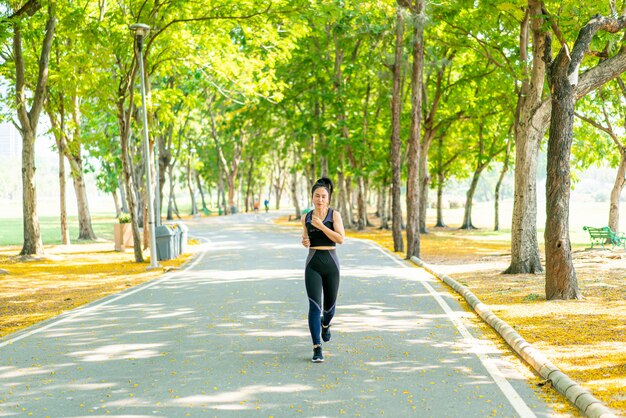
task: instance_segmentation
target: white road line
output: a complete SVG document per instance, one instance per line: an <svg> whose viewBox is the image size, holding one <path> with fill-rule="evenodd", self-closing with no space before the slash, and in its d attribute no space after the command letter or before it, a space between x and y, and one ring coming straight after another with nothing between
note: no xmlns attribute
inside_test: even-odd
<svg viewBox="0 0 626 418"><path fill-rule="evenodd" d="M122 293L115 297L103 301L99 303L91 304L84 307L79 307L73 310L66 316L60 319L39 327L36 324L33 329L8 340L0 343L0 348L13 344L18 341L39 333L75 318L76 317L95 310L103 306L105 306L134 294L148 289L167 280L174 278L180 275L198 264L208 253L204 252L191 263L187 265L182 269L171 273L167 273L162 277L138 286L128 291ZM208 241L205 237L197 237Z"/></svg>
<svg viewBox="0 0 626 418"><path fill-rule="evenodd" d="M479 341L472 335L447 303L428 282L418 276L418 279L433 297L444 311L446 315L459 331L464 338L470 343L474 350L474 352L486 369L502 392L521 418L533 418L537 416L534 413L517 392L506 379L488 356L481 352ZM410 267L393 255L389 253L377 244L367 240L361 240L378 250L398 264L406 268Z"/></svg>

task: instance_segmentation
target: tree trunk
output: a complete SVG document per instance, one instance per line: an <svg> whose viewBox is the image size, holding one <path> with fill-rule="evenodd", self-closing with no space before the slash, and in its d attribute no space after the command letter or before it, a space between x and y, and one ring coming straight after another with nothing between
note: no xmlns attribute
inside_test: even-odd
<svg viewBox="0 0 626 418"><path fill-rule="evenodd" d="M361 231L364 230L367 224L366 198L365 197L366 192L364 179L362 175L359 175L357 179L358 181L357 204L357 230Z"/></svg>
<svg viewBox="0 0 626 418"><path fill-rule="evenodd" d="M229 210L226 197L226 193L224 183L224 178L227 174L223 171L222 171L219 176L220 186L219 195L221 195L222 209L223 207L223 214L225 215L229 214Z"/></svg>
<svg viewBox="0 0 626 418"><path fill-rule="evenodd" d="M23 146L22 153L22 171L23 193L23 227L24 241L21 255L36 255L43 254L43 242L42 244L37 208L37 199L35 179L35 139L32 132L22 131Z"/></svg>
<svg viewBox="0 0 626 418"><path fill-rule="evenodd" d="M174 203L174 185L173 166L168 167L169 189L168 203L167 214L167 221L173 221Z"/></svg>
<svg viewBox="0 0 626 418"><path fill-rule="evenodd" d="M425 134L424 142L423 140L420 147L419 174L419 219L419 229L421 234L425 234L428 233L426 222L426 218L428 206L428 196L431 180L431 179L428 167L428 150L429 150L431 141L430 141Z"/></svg>
<svg viewBox="0 0 626 418"><path fill-rule="evenodd" d="M546 281L545 288L547 300L560 299L580 299L581 295L579 291L571 253L571 244L569 236L569 204L571 183L570 178L570 154L573 137L574 97L574 87L570 83L566 74L551 77L552 93L552 108L547 158L548 162L546 185L546 217L545 240L546 262ZM555 62L564 61L558 67L568 68L569 60L564 58L565 52L561 51Z"/></svg>
<svg viewBox="0 0 626 418"><path fill-rule="evenodd" d="M245 205L245 213L249 212L250 208L249 209L249 204L254 197L252 194L253 184L252 186L253 179L252 181L252 176L254 165L254 158L253 155L251 159L250 157L250 166L248 170L247 176L246 187L246 191L245 196L246 194Z"/></svg>
<svg viewBox="0 0 626 418"><path fill-rule="evenodd" d="M61 234L61 240L63 245L70 245L70 240L68 223L67 219L66 198L66 181L65 170L64 157L57 140L57 146L59 149L59 179L60 201L60 212Z"/></svg>
<svg viewBox="0 0 626 418"><path fill-rule="evenodd" d="M122 211L120 203L120 200L117 194L117 190L116 190L111 193L114 201L114 205L116 210L116 218L119 218L120 214L121 216Z"/></svg>
<svg viewBox="0 0 626 418"><path fill-rule="evenodd" d="M218 179L217 188L217 202L218 210L220 214L226 214L226 207L225 202L223 197L224 195L223 169L219 155L216 162L217 166L217 181Z"/></svg>
<svg viewBox="0 0 626 418"><path fill-rule="evenodd" d="M352 222L352 217L351 212L349 208L349 194L348 183L343 172L343 170L339 169L337 177L338 193L337 199L338 209L342 215L342 219L346 228L351 228L353 223Z"/></svg>
<svg viewBox="0 0 626 418"><path fill-rule="evenodd" d="M446 226L443 220L443 207L442 209L443 201L443 187L445 179L445 176L443 172L438 172L437 191L437 216L436 227L440 227L442 228L446 227Z"/></svg>
<svg viewBox="0 0 626 418"><path fill-rule="evenodd" d="M537 162L540 143L545 134L547 126L541 124L543 117L550 114L541 106L545 74L545 64L543 60L546 30L543 26L545 22L540 1L529 0L527 17L521 27L520 50L522 62L526 62L528 41L527 30L530 23L532 35L533 49L532 68L530 74L525 71L516 111L515 138L515 186L511 233L511 264L504 272L505 274L538 273L543 271L540 259L537 235L537 202L536 179Z"/></svg>
<svg viewBox="0 0 626 418"><path fill-rule="evenodd" d="M375 216L379 218L380 219L382 219L384 212L384 205L385 205L383 193L384 188L380 185L377 190L376 203L376 209Z"/></svg>
<svg viewBox="0 0 626 418"><path fill-rule="evenodd" d="M173 208L173 210L176 215L176 216L178 219L182 219L180 215L180 212L177 205L176 199L176 195L174 193L172 196Z"/></svg>
<svg viewBox="0 0 626 418"><path fill-rule="evenodd" d="M621 193L626 183L626 149L622 147L620 150L620 163L612 190L610 200L610 207L608 224L612 231L619 232L619 217L620 199Z"/></svg>
<svg viewBox="0 0 626 418"><path fill-rule="evenodd" d="M494 225L494 231L499 231L499 212L500 192L503 181L508 170L510 156L511 140L507 141L507 146L506 153L501 172L496 185L494 193L495 197L495 206L494 210L495 214Z"/></svg>
<svg viewBox="0 0 626 418"><path fill-rule="evenodd" d="M388 220L391 220L393 224L393 208L392 195L393 189L391 186L389 189L389 194L387 200L387 212L386 210ZM389 229L389 226L387 224L386 229ZM393 227L392 229L392 234L393 232Z"/></svg>
<svg viewBox="0 0 626 418"><path fill-rule="evenodd" d="M157 185L159 192L159 212L160 212L163 207L164 192L163 194L166 178L166 174L168 171L169 167L173 160L171 147L174 129L174 124L170 122L164 135L157 135L158 147L159 152L157 160L158 162L158 181ZM179 141L179 150L183 140ZM184 131L184 126L179 132ZM157 217L162 216L158 212Z"/></svg>
<svg viewBox="0 0 626 418"><path fill-rule="evenodd" d="M406 229L407 239L407 250L406 259L413 257L420 257L420 182L419 175L421 128L423 72L423 52L424 12L425 0L415 0L415 4L410 7L413 20L413 30L412 49L413 59L411 75L411 101L412 105L410 138L408 146L407 205L407 225Z"/></svg>
<svg viewBox="0 0 626 418"><path fill-rule="evenodd" d="M122 177L118 178L118 188L120 192L120 196L121 202L122 211L126 213L129 213L128 203L127 201L125 189L123 181Z"/></svg>
<svg viewBox="0 0 626 418"><path fill-rule="evenodd" d="M280 186L276 185L274 188L275 200L276 201L275 205L275 209L279 210L280 208L280 202L282 198L282 195L284 187L284 183L283 182Z"/></svg>
<svg viewBox="0 0 626 418"><path fill-rule="evenodd" d="M539 273L543 271L540 258L537 236L537 197L536 182L537 162L540 143L546 131L538 131L530 126L533 122L532 117L525 125L521 123L516 136L515 181L514 203L511 232L511 263L504 274Z"/></svg>
<svg viewBox="0 0 626 418"><path fill-rule="evenodd" d="M187 172L186 179L188 190L190 195L191 203L191 215L196 215L198 212L196 203L195 192L193 188L193 180L192 182L193 174L193 169L191 165L191 156L188 156L187 163Z"/></svg>
<svg viewBox="0 0 626 418"><path fill-rule="evenodd" d="M466 195L466 199L464 213L463 222L460 228L467 230L476 229L472 223L472 212L473 198L482 172L485 167L484 165L478 165L473 175L469 190Z"/></svg>
<svg viewBox="0 0 626 418"><path fill-rule="evenodd" d="M86 188L82 163L82 159L80 155L80 150L77 155L72 155L67 159L70 163L71 171L77 202L77 206L79 222L79 240L95 240L97 238L93 230L89 208Z"/></svg>
<svg viewBox="0 0 626 418"><path fill-rule="evenodd" d="M131 216L132 231L133 235L135 262L144 262L141 238L138 225L138 214L135 193L135 189L132 172L132 166L129 147L130 137L130 119L129 117L130 111L127 112L124 107L124 98L120 98L117 103L118 119L122 152L122 169L126 198L128 205L128 211Z"/></svg>
<svg viewBox="0 0 626 418"><path fill-rule="evenodd" d="M195 171L195 176L197 187L201 197L202 207L203 212L208 210L206 203L204 191L202 185L201 179L198 171Z"/></svg>
<svg viewBox="0 0 626 418"><path fill-rule="evenodd" d="M49 112L49 117L57 146L59 162L59 185L60 207L61 239L62 245L70 245L69 226L68 226L66 202L66 192L67 186L65 167L65 139L64 135L65 125L64 107L62 102L63 98L61 97L60 102L61 102L59 110L59 121Z"/></svg>
<svg viewBox="0 0 626 418"><path fill-rule="evenodd" d="M379 215L381 222L380 228L387 230L389 229L388 220L389 219L387 191L389 187L383 184L380 191L380 196Z"/></svg>
<svg viewBox="0 0 626 418"><path fill-rule="evenodd" d="M89 208L85 182L84 178L83 163L81 155L81 149L80 112L80 103L76 90L72 96L72 118L74 127L71 146L65 147L67 157L70 164L71 172L76 195L79 223L79 240L95 240L96 236L93 230Z"/></svg>
<svg viewBox="0 0 626 418"><path fill-rule="evenodd" d="M404 27L403 17L401 8L398 5L397 12L395 55L395 60L392 67L393 77L393 92L391 108L392 118L391 150L392 182L392 232L395 252L404 252L404 247L402 232L401 178L401 142L400 138L401 124L400 118L401 114L401 91L400 91L402 67L402 50Z"/></svg>
<svg viewBox="0 0 626 418"><path fill-rule="evenodd" d="M299 219L301 211L301 209L299 203L297 192L297 174L295 170L291 172L291 192L293 204L294 204L295 212L296 219Z"/></svg>
<svg viewBox="0 0 626 418"><path fill-rule="evenodd" d="M235 175L227 175L228 195L229 212L233 214L236 212L236 207L234 199L235 199Z"/></svg>

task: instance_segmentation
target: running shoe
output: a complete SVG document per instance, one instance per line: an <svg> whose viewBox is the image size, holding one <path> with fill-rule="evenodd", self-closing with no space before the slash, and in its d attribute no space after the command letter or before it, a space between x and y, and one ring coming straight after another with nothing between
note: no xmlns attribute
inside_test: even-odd
<svg viewBox="0 0 626 418"><path fill-rule="evenodd" d="M331 338L330 325L326 326L326 327L322 325L321 337L324 342L327 342L331 340Z"/></svg>
<svg viewBox="0 0 626 418"><path fill-rule="evenodd" d="M316 363L325 361L324 360L324 357L322 352L322 348L321 345L319 346L314 347L314 353L312 358L312 362L316 362Z"/></svg>

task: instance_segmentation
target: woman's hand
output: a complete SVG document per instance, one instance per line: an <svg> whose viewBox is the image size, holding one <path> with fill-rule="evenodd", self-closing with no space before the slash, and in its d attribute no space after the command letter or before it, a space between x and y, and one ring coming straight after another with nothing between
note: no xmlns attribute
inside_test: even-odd
<svg viewBox="0 0 626 418"><path fill-rule="evenodd" d="M320 230L324 227L323 220L320 218L314 215L312 215L311 222L312 225L316 228Z"/></svg>
<svg viewBox="0 0 626 418"><path fill-rule="evenodd" d="M303 246L306 248L308 248L310 245L310 239L308 237L304 236L303 236L301 241Z"/></svg>

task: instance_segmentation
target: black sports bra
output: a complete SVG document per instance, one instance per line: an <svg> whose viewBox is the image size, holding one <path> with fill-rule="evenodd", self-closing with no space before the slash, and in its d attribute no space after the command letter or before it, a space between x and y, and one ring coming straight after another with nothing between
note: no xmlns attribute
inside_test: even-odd
<svg viewBox="0 0 626 418"><path fill-rule="evenodd" d="M313 210L312 210L306 214L305 219L305 224L307 229L307 233L310 241L310 247L332 246L335 247L336 243L329 238L323 231L319 230L313 226L311 222L312 218ZM329 208L328 212L323 222L325 226L334 231L333 218L333 209Z"/></svg>

